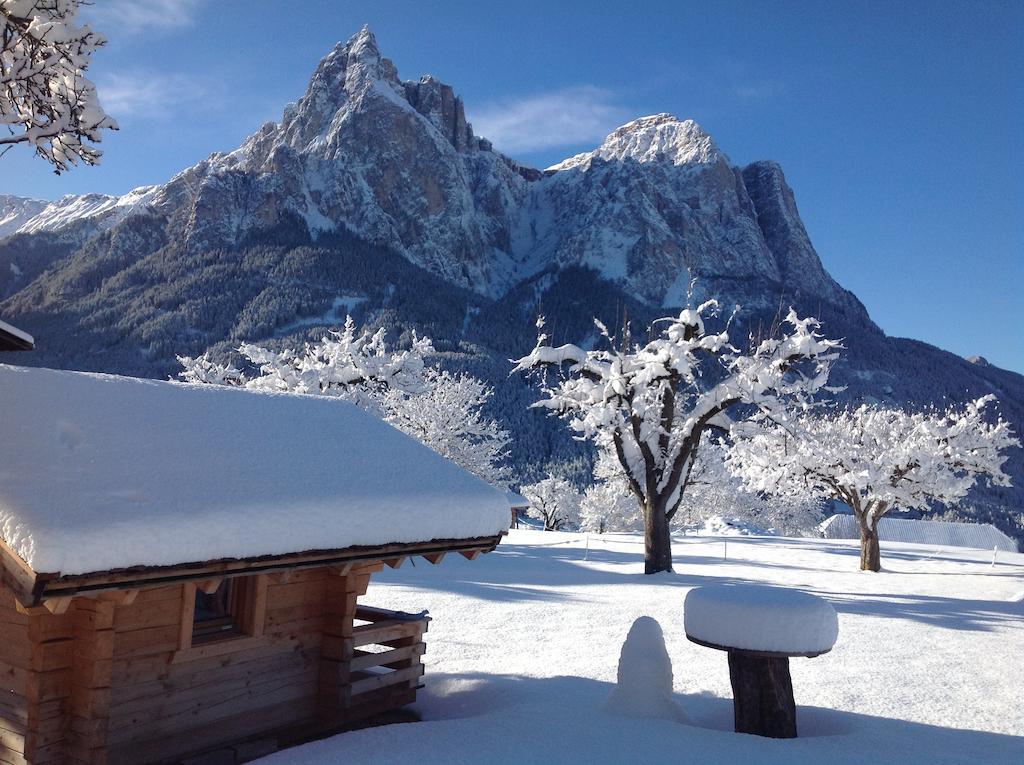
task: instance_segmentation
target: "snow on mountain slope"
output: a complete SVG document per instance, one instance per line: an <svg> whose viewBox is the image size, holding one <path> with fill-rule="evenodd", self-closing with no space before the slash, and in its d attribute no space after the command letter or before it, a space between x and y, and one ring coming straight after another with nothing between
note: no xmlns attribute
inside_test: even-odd
<svg viewBox="0 0 1024 765"><path fill-rule="evenodd" d="M9 195L0 195L0 239L15 233L30 220L46 207L50 203L46 201Z"/></svg>

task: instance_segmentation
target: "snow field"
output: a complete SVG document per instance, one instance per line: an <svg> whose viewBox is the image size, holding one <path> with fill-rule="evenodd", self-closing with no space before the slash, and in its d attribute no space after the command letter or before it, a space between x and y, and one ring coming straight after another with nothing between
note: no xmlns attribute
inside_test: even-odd
<svg viewBox="0 0 1024 765"><path fill-rule="evenodd" d="M992 567L990 552L883 543L881 574L859 573L856 543L839 540L729 537L727 560L721 538L680 538L674 546L676 573L643 577L642 537L631 534L591 536L586 562L584 535L514 529L496 552L470 562L446 559L439 566L411 565L376 576L365 599L368 604L411 611L430 608L426 684L416 705L425 722L356 731L265 758L260 765L325 765L344 762L517 763L563 762L826 763L983 763L995 765L1024 762L1024 709L1020 673L1024 644L1024 554L1008 554ZM731 693L725 654L687 641L683 629L683 601L691 587L725 583L753 583L795 587L825 598L839 613L839 636L833 651L814 659L791 659L800 738L780 741L733 733ZM660 622L673 671L674 696L691 723L613 716L602 710L615 685L620 654L631 625L643 615Z"/></svg>

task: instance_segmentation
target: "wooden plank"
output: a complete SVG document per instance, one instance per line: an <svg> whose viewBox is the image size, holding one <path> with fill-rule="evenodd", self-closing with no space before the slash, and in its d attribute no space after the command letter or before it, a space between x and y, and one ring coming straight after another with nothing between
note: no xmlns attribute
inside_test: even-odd
<svg viewBox="0 0 1024 765"><path fill-rule="evenodd" d="M201 645L175 651L171 660L172 664L185 663L208 658L225 656L243 652L264 645L266 642L263 636L253 636L249 635L222 639Z"/></svg>
<svg viewBox="0 0 1024 765"><path fill-rule="evenodd" d="M219 682L238 680L254 681L277 673L284 674L311 668L318 662L315 653L299 650L266 654L259 651L250 651L221 658L202 660L168 667L166 672L159 676L139 677L136 683L115 685L112 702L114 706L155 698L168 691L189 691L205 688L215 695Z"/></svg>
<svg viewBox="0 0 1024 765"><path fill-rule="evenodd" d="M392 649L381 652L370 652L358 651L350 662L351 672L360 671L379 666L384 666L406 660L413 661L418 661L425 651L425 647L422 643Z"/></svg>
<svg viewBox="0 0 1024 765"><path fill-rule="evenodd" d="M179 644L179 629L177 625L171 625L141 629L129 632L117 633L114 644L115 656L120 657L140 656L176 650Z"/></svg>
<svg viewBox="0 0 1024 765"><path fill-rule="evenodd" d="M196 581L217 576L235 576L250 573L273 573L282 570L324 567L352 562L358 566L365 563L372 564L394 556L456 551L461 552L494 550L503 534L493 536L464 539L433 540L417 543L400 543L363 547L353 547L241 559L195 562L170 566L138 567L130 569L66 576L45 575L43 594L53 597L106 589L130 589L175 584L185 581Z"/></svg>
<svg viewBox="0 0 1024 765"><path fill-rule="evenodd" d="M424 632L423 623L416 621L401 621L385 620L379 622L358 626L353 629L353 645L357 647L372 644L381 644L401 638L418 637Z"/></svg>
<svg viewBox="0 0 1024 765"><path fill-rule="evenodd" d="M266 707L285 702L297 702L311 698L315 672L311 670L300 676L271 677L259 683L233 684L219 690L214 694L206 693L197 698L168 698L165 703L133 709L130 714L112 716L108 735L111 744L132 740L143 740L170 734L183 734L193 728L245 712L259 718Z"/></svg>
<svg viewBox="0 0 1024 765"><path fill-rule="evenodd" d="M66 613L71 604L72 598L68 596L63 597L49 598L43 602L43 606L52 614L58 615Z"/></svg>
<svg viewBox="0 0 1024 765"><path fill-rule="evenodd" d="M351 684L352 705L358 703L355 697L361 694L394 685L407 684L412 680L417 679L425 673L422 665L417 663L416 665L403 669L354 680Z"/></svg>
<svg viewBox="0 0 1024 765"><path fill-rule="evenodd" d="M258 716L248 713L220 719L213 722L188 728L186 734L178 733L112 746L109 752L109 765L136 765L140 762L156 762L173 761L195 752L223 743L233 742L260 733L298 724L313 719L314 713L312 699L280 703L262 709Z"/></svg>
<svg viewBox="0 0 1024 765"><path fill-rule="evenodd" d="M190 686L183 683L165 684L156 683L137 687L130 698L121 693L111 699L110 712L116 729L129 720L138 721L147 717L157 718L194 710L205 712L222 705L221 715L231 713L230 705L223 706L229 698L254 698L258 703L259 697L272 694L282 687L301 686L305 689L299 694L312 695L316 664L277 665L269 672L250 671L223 676L216 676Z"/></svg>
<svg viewBox="0 0 1024 765"><path fill-rule="evenodd" d="M117 605L129 606L136 600L139 593L139 589L127 589L125 590L103 591L96 595L96 600L113 602Z"/></svg>
<svg viewBox="0 0 1024 765"><path fill-rule="evenodd" d="M322 605L326 594L327 582L325 578L312 581L291 581L287 584L269 584L266 596L267 600L266 605L268 610L299 605L314 604Z"/></svg>
<svg viewBox="0 0 1024 765"><path fill-rule="evenodd" d="M128 606L122 606L117 609L114 629L117 633L134 631L138 629L173 625L178 626L181 621L181 604L175 600L167 599L158 601L138 602Z"/></svg>
<svg viewBox="0 0 1024 765"><path fill-rule="evenodd" d="M195 609L196 587L195 583L186 583L181 586L181 599L179 611L179 623L177 649L181 651L191 648L192 638L194 630L194 615Z"/></svg>
<svg viewBox="0 0 1024 765"><path fill-rule="evenodd" d="M0 580L6 586L10 588L18 602L22 605L28 605L31 601L36 586L37 576L30 566L0 537Z"/></svg>

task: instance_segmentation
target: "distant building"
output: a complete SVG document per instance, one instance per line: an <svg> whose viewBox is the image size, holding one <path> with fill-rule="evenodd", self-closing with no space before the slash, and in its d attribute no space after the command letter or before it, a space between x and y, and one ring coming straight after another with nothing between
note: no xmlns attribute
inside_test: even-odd
<svg viewBox="0 0 1024 765"><path fill-rule="evenodd" d="M960 547L990 550L994 548L1009 552L1017 552L1017 545L1015 541L990 524L883 518L878 523L878 534L880 541L926 544L947 547ZM820 527L823 537L833 539L859 539L860 533L858 523L854 516L837 514L830 517Z"/></svg>
<svg viewBox="0 0 1024 765"><path fill-rule="evenodd" d="M31 335L15 327L0 320L0 352L7 351L25 351L34 349L34 340Z"/></svg>
<svg viewBox="0 0 1024 765"><path fill-rule="evenodd" d="M505 493L509 503L511 514L511 528L518 528L518 524L520 515L525 513L529 506L529 501L519 494L510 490Z"/></svg>

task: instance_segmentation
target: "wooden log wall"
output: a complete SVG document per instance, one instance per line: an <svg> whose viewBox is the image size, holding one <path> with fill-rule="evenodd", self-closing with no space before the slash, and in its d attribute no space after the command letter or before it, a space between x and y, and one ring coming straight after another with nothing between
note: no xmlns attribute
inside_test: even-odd
<svg viewBox="0 0 1024 765"><path fill-rule="evenodd" d="M24 757L28 719L27 683L31 664L31 646L28 635L28 616L16 610L14 595L10 589L0 583L0 643L3 647L3 652L0 656L0 727L0 763L7 765L21 765L26 762Z"/></svg>
<svg viewBox="0 0 1024 765"><path fill-rule="evenodd" d="M133 765L162 762L218 745L281 735L281 741L297 741L414 701L422 674L423 636L429 620L356 605L378 564L267 574L262 635L182 650L182 625L187 585L175 585L71 600L26 614L15 607L12 591L0 588L0 673L3 695L0 707L0 764Z"/></svg>

